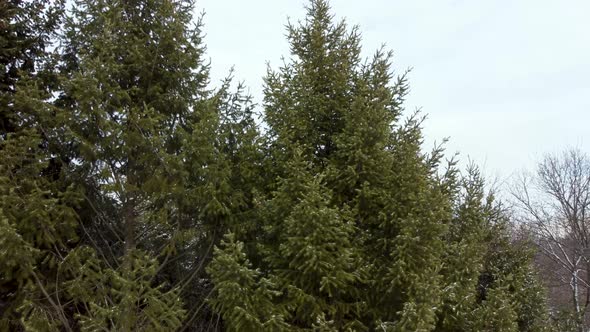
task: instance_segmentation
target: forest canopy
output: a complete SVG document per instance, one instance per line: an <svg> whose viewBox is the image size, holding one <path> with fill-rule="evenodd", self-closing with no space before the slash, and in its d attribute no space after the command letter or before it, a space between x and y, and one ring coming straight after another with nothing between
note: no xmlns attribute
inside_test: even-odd
<svg viewBox="0 0 590 332"><path fill-rule="evenodd" d="M290 48L283 66L270 66L264 77L264 99L259 107L230 74L219 87L212 86L203 37L207 32L192 0L78 0L67 4L62 0L0 1L0 249L0 331L545 331L553 328L544 290L532 263L535 253L528 238L515 238L509 212L493 195L476 165L460 170L455 159L445 157L444 145L427 152L423 145L423 114L406 110L403 103L409 89L407 71L394 69L392 51L378 48L369 59L362 58L360 29L334 17L327 0L309 0L305 17L285 29ZM262 123L256 122L259 108Z"/></svg>

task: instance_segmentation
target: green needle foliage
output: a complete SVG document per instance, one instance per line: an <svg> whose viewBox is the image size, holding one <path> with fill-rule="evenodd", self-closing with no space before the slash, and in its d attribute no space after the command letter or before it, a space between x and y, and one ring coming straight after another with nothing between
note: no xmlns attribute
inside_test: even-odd
<svg viewBox="0 0 590 332"><path fill-rule="evenodd" d="M287 312L282 308L275 305L273 299L281 295L277 289L277 285L271 280L262 276L260 271L253 268L244 251L244 244L236 240L234 234L230 233L225 236L220 247L215 249L215 258L209 266L207 271L216 282L215 289L216 296L210 300L216 310L223 313L223 317L226 322L226 328L231 331L281 331L288 328L284 321Z"/></svg>
<svg viewBox="0 0 590 332"><path fill-rule="evenodd" d="M372 60L364 62L360 59L360 38L355 28L349 31L344 22L334 23L326 1L312 1L305 21L297 26L288 26L293 59L277 72L270 71L266 79L265 108L269 129L269 154L274 158L273 171L279 179L279 187L268 203L268 215L260 242L269 241L257 254L261 271L267 271L267 276L283 283L283 303L290 311L292 328L311 328L317 323L327 329L341 330L374 329L381 325L391 329L412 330L428 329L434 326L440 290L440 256L445 219L450 218L450 207L434 176L437 162L421 154L420 122L414 118L400 124L401 104L407 88L404 76L393 81L390 67L391 53L377 52ZM293 160L299 160L303 166L294 167Z"/></svg>
<svg viewBox="0 0 590 332"><path fill-rule="evenodd" d="M208 65L205 61L200 22L193 22L193 1L76 1L65 20L58 62L50 62L49 54L42 53L49 37L57 26L63 17L62 4L39 2L29 4L18 1L2 6L3 24L10 23L2 40L20 47L1 60L7 65L3 96L2 165L2 229L7 231L1 241L12 249L2 253L6 272L2 278L2 322L11 329L64 330L157 330L194 329L206 324L203 320L213 318L204 301L210 287L204 269L212 253L212 246L228 228L241 228L240 216L251 210L261 157L251 104L241 85L234 91L229 77L216 92L208 89ZM43 72L30 66L33 60L49 68Z"/></svg>
<svg viewBox="0 0 590 332"><path fill-rule="evenodd" d="M24 1L20 0L7 0L0 3L0 129L1 138L5 139L7 134L17 131L23 124L23 115L21 110L15 108L15 94L19 90L18 84L23 77L32 76L39 80L37 88L48 93L55 81L51 74L54 68L49 50L55 37L57 30L63 19L63 1L39 0Z"/></svg>
<svg viewBox="0 0 590 332"><path fill-rule="evenodd" d="M62 189L58 182L46 178L44 173L48 168L50 157L44 149L38 148L42 141L34 130L23 130L10 134L7 139L0 142L0 157L2 161L0 169L0 242L3 248L0 252L1 269L0 286L2 309L0 328L4 330L16 330L23 320L27 325L29 320L49 321L42 330L57 326L49 322L53 319L67 325L67 319L59 302L62 286L59 277L59 264L62 257L77 240L76 228L78 221L74 208L81 198L73 188Z"/></svg>
<svg viewBox="0 0 590 332"><path fill-rule="evenodd" d="M526 241L512 242L508 227L508 221L505 215L501 213L496 209L489 220L491 221L486 228L486 238L487 250L484 256L482 271L479 278L477 303L479 307L475 309L472 324L491 330L502 329L508 331L544 331L559 330L556 326L553 330L549 320L545 292L531 264L534 252ZM513 318L514 322L508 322L508 318Z"/></svg>
<svg viewBox="0 0 590 332"><path fill-rule="evenodd" d="M453 159L445 163L443 147L424 153L421 113L405 114L403 102L408 91L407 72L394 73L391 53L381 48L364 60L358 28L334 19L326 0L310 0L304 20L287 26L290 55L276 71L269 67L265 77L262 125L259 131L252 101L241 84L234 84L232 71L217 87L211 89L201 21L194 16L195 4L193 0L78 0L66 3L62 1L0 1L0 274L0 331L549 331L544 294L531 264L533 254L528 243L512 239L508 215L486 190L485 182L475 166L462 175Z"/></svg>
<svg viewBox="0 0 590 332"><path fill-rule="evenodd" d="M349 29L344 21L334 21L326 0L310 1L305 19L297 24L288 24L288 36L292 56L276 71L268 70L265 87L266 153L269 157L264 168L277 179L265 185L271 194L261 198L258 236L241 238L232 233L232 244L217 249L210 271L215 288L213 302L231 330L259 330L274 317L280 317L280 323L272 328L288 331L299 330L475 331L479 329L528 330L521 322L522 289L539 287L532 278L516 286L506 286L514 267L501 266L492 272L486 270L486 259L495 248L491 236L497 212L492 199L484 195L484 183L474 167L462 178L453 161L443 170L443 149L438 147L428 154L423 153L422 119L417 112L404 118L402 104L408 89L405 73L396 78L391 70L391 53L379 49L369 61L361 59L360 37L357 28ZM251 303L274 303L274 309L260 310L242 300L234 306L222 288L230 284L246 293ZM222 262L231 258L233 271L249 271L249 282L220 273ZM525 255L513 257L526 270L531 258ZM480 284L488 273L496 281L492 286ZM543 315L524 318L528 323L541 322ZM542 313L545 308L541 300L533 310ZM481 298L481 288L489 289L490 297ZM239 260L235 255L235 243L240 243ZM259 283L264 280L271 286L264 289Z"/></svg>
<svg viewBox="0 0 590 332"><path fill-rule="evenodd" d="M194 3L190 1L77 1L66 25L64 38L63 91L57 103L70 115L64 125L72 147L69 156L71 171L79 177L88 193L82 225L87 232L84 243L95 249L119 278L147 278L156 298L174 293L185 301L165 306L168 300L160 299L159 313L150 308L155 316L170 316L183 323L184 328L195 328L201 323L198 318L208 313L199 305L189 308L184 305L204 302L209 287L204 275L204 269L212 253L212 246L233 223L236 215L250 208L255 178L251 175L259 154L256 145L257 133L252 117L249 99L243 96L241 85L235 92L231 92L231 79L226 80L218 91L208 90L208 65L205 61L200 21L193 22ZM140 316L148 309L144 306L141 293L136 293L134 302L115 296L113 303L121 303L119 320L127 319L127 325L119 325L116 318L108 318L123 330L140 328L142 320L137 317L135 325L128 323L135 314ZM145 270L136 257L157 261L157 268Z"/></svg>
<svg viewBox="0 0 590 332"><path fill-rule="evenodd" d="M62 182L63 175L51 152L56 120L55 108L47 102L56 83L54 55L49 50L63 16L63 3L59 1L3 1L0 6L0 109L0 248L0 330L18 331L24 326L39 330L47 330L70 325L60 301L62 295L62 280L59 276L59 264L62 258L77 241L76 227L79 220L75 210L81 198L75 186Z"/></svg>
<svg viewBox="0 0 590 332"><path fill-rule="evenodd" d="M484 193L485 183L478 170L472 164L467 171L467 175L463 178L454 209L454 215L447 234L444 260L445 265L442 271L446 285L443 291L443 304L436 331L549 331L548 313L543 290L531 266L533 253L528 244L524 242L511 242L507 214L491 193Z"/></svg>
<svg viewBox="0 0 590 332"><path fill-rule="evenodd" d="M355 228L350 212L346 209L337 209L330 206L331 197L330 192L322 183L321 177L313 176L309 171L310 166L306 164L296 150L292 159L286 166L289 177L279 180L279 188L267 204L265 231L270 235L260 245L266 262L285 293L285 305L289 308L294 308L292 320L310 327L320 319L336 330L352 329L359 326L363 326L357 318L363 302L357 297L360 290L356 287L361 279L361 272L358 267L358 254L352 244Z"/></svg>

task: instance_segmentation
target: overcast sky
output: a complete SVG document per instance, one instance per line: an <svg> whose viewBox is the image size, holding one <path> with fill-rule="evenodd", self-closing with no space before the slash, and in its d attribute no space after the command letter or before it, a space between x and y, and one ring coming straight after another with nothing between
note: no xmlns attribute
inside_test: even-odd
<svg viewBox="0 0 590 332"><path fill-rule="evenodd" d="M590 154L590 0L487 0L483 1L449 0L420 0L406 1L384 0L331 0L331 6L336 18L345 18L349 24L359 26L363 37L362 44L365 55L371 55L382 43L395 52L394 66L399 73L412 66L410 78L411 91L406 104L407 114L419 107L429 116L425 126L426 148L446 137L451 138L447 148L449 153L459 152L462 160L469 158L481 166L489 176L505 179L515 172L525 168L532 169L536 161L546 152L554 152L574 146ZM284 26L289 18L293 22L303 18L305 1L295 0L199 0L196 5L205 13L205 40L212 63L212 77L216 84L234 65L236 78L245 82L256 102L261 103L262 78L268 61L273 68L280 66L280 57L289 55Z"/></svg>

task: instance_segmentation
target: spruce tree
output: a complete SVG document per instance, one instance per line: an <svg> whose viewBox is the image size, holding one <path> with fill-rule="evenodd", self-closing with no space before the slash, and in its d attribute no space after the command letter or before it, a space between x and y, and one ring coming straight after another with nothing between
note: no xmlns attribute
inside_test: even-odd
<svg viewBox="0 0 590 332"><path fill-rule="evenodd" d="M18 330L24 326L34 327L40 330L52 330L60 327L69 328L69 319L60 303L64 285L64 278L59 278L59 264L77 240L76 227L78 223L78 217L75 210L82 198L74 187L63 187L61 181L57 181L47 175L52 159L51 155L44 147L42 135L34 129L20 129L0 141L0 229L0 244L3 249L0 255L0 285L2 312L0 319L0 329L5 330ZM38 90L19 87L14 106L18 108L29 107L40 113L46 112L50 109L44 101L47 96L32 94Z"/></svg>
<svg viewBox="0 0 590 332"><path fill-rule="evenodd" d="M292 327L311 328L316 324L327 329L374 329L378 326L401 330L430 329L436 321L435 309L439 303L441 234L444 230L443 220L450 218L450 206L435 176L439 155L427 156L421 152L422 139L419 118L413 117L402 123L402 103L407 87L404 75L394 81L391 72L391 53L378 51L372 60L364 62L360 59L360 39L356 27L349 30L344 22L334 23L326 1L311 1L304 23L288 26L292 60L277 72L269 71L266 79L264 108L269 129L267 138L270 173L278 178L278 187L271 183L269 187L274 193L267 201L268 211L260 217L265 228L258 240L263 246L246 246L255 268L259 268L263 275L282 284L283 301L277 300L277 305L286 305L295 293L300 298L289 306ZM339 294L322 293L328 288L309 281L329 277L309 266L316 261L339 272L331 278ZM316 237L324 233L326 245L340 243L332 249L333 255L321 255L328 247L317 247ZM310 227L322 231L318 233L299 233ZM313 256L305 255L305 248L317 251ZM293 167L293 160L300 160L304 166ZM337 252L341 260L329 261Z"/></svg>
<svg viewBox="0 0 590 332"><path fill-rule="evenodd" d="M321 176L310 174L311 165L307 164L297 152L286 166L289 176L279 181L279 187L267 205L265 225L269 238L263 239L261 244L265 261L277 277L287 299L285 304L289 307L297 308L292 319L311 328L319 320L325 320L326 328L338 330L356 330L364 327L358 318L363 306L357 286L363 284L358 254L352 240L356 230L350 212L347 208L338 209L330 206L331 195L329 189L325 188Z"/></svg>
<svg viewBox="0 0 590 332"><path fill-rule="evenodd" d="M348 212L329 207L330 196L321 179L310 174L311 165L304 161L300 152L296 153L286 167L290 176L279 180L279 187L270 200L262 207L263 235L258 238L258 248L264 268L250 272L251 276L237 279L238 271L252 271L251 263L244 258L239 259L235 256L236 244L228 245L224 248L216 250L216 257L209 269L215 285L216 294L213 301L222 313L230 329L254 331L270 324L283 330L291 330L299 328L318 328L322 330L356 330L365 328L358 318L363 309L356 286L360 283L362 277L358 268L358 257L351 240L355 229ZM242 292L251 295L237 304L226 295L228 284L246 289ZM250 302L273 302L274 309L263 314L258 306L246 305ZM222 263L231 257L235 257L230 265L241 264L225 273ZM239 257L246 257L240 241ZM256 277L261 285L255 285ZM261 288L270 284L272 288Z"/></svg>
<svg viewBox="0 0 590 332"><path fill-rule="evenodd" d="M510 225L506 213L496 206L491 212L488 224L485 231L486 237L484 241L487 245L486 251L484 255L483 268L479 277L477 302L478 306L474 312L473 323L489 326L512 326L512 331L548 331L552 330L548 315L549 311L547 305L545 291L532 264L535 251L529 242L523 240L515 241L510 232ZM508 322L508 318L515 318L513 323ZM502 310L505 314L499 315Z"/></svg>
<svg viewBox="0 0 590 332"><path fill-rule="evenodd" d="M452 186L458 191L453 194L455 203L453 217L449 224L449 229L445 236L445 252L443 256L444 266L441 272L444 276L443 303L439 316L437 331L464 331L470 329L473 310L476 308L478 295L477 290L480 275L483 269L483 262L487 247L485 240L490 218L489 207L484 190L484 181L478 170L474 165L470 165L465 176L459 179L456 170L452 170L455 181L459 181L458 185Z"/></svg>
<svg viewBox="0 0 590 332"><path fill-rule="evenodd" d="M24 77L34 77L38 79L37 87L43 91L47 92L54 81L51 74L52 65L50 49L55 38L57 30L63 18L63 1L37 0L26 1L18 0L9 0L0 2L0 136L6 140L7 134L17 131L23 124L21 111L15 108L15 95L18 89L18 82Z"/></svg>
<svg viewBox="0 0 590 332"><path fill-rule="evenodd" d="M64 82L64 92L60 102L69 113L68 133L75 146L73 158L78 160L72 171L79 171L102 195L110 198L122 229L124 246L120 248L123 254L131 253L138 245L138 235L148 223L163 224L156 219L164 216L142 215L141 211L159 209L164 205L160 200L168 198L160 196L182 179L178 165L184 132L190 132L198 116L207 119L203 99L209 93L203 88L207 82L207 67L203 65L199 27L189 30L192 6L188 3L168 1L79 1L66 28L66 65L77 70L64 72L70 79Z"/></svg>
<svg viewBox="0 0 590 332"><path fill-rule="evenodd" d="M219 248L215 248L215 258L208 267L208 271L215 284L215 296L211 298L211 302L216 310L222 313L225 323L225 328L229 331L281 331L288 330L290 326L285 323L285 317L288 313L284 307L275 305L275 298L280 297L281 293L273 280L263 276L260 270L252 268L252 263L247 259L243 242L236 240L234 233L228 233L222 241Z"/></svg>
<svg viewBox="0 0 590 332"><path fill-rule="evenodd" d="M232 241L239 244L239 255L235 254L236 243L217 249L210 271L215 291L212 301L230 329L246 326L258 330L273 317L281 317L276 329L363 330L412 331L527 330L544 320L529 315L535 311L542 318L543 304L532 305L538 285L530 273L529 257L515 257L520 268L504 266L490 272L490 254L494 249L495 224L500 215L492 197L484 194L485 183L475 168L469 169L466 177L460 178L453 159L446 170L441 167L444 156L442 147L437 147L430 153L423 153L422 117L417 112L404 119L403 102L408 89L405 73L394 79L391 64L392 53L378 50L373 58L363 62L360 56L360 37L356 28L348 29L344 21L335 23L326 0L310 1L305 21L287 27L292 56L278 71L268 70L265 82L264 110L268 128L266 140L266 173L274 176L266 184L268 196L261 195L259 213L254 215L260 225L258 237L240 237L232 234ZM337 294L325 293L326 288L317 283L329 276L315 266L333 269ZM233 306L223 286L240 287L248 294ZM247 301L274 303L276 310L257 310ZM234 273L220 274L222 262L231 258ZM482 285L488 275L495 283ZM249 278L240 277L237 271L248 272ZM503 248L511 248L512 244L506 241Z"/></svg>
<svg viewBox="0 0 590 332"><path fill-rule="evenodd" d="M170 258L177 262L173 265L168 265L172 276L169 280L183 280L183 296L188 303L201 302L201 306L191 306L184 328L189 329L206 328L201 325L212 326L217 317L203 301L210 295L212 286L205 270L213 254L213 246L219 242L226 231L233 232L247 238L252 238L258 229L255 207L263 174L261 170L262 157L257 127L253 119L252 105L249 98L243 94L243 87L240 83L235 91L231 91L231 80L227 79L211 99L211 105L215 111L208 114L207 120L194 125L192 133L188 136L182 155L182 167L186 176L183 185L178 188L178 199L183 208L181 216L191 218L182 224L188 243L184 248L177 246Z"/></svg>
<svg viewBox="0 0 590 332"><path fill-rule="evenodd" d="M78 220L75 210L81 200L77 189L63 181L63 172L53 153L52 139L56 132L56 109L49 103L56 82L54 54L50 50L63 16L63 1L5 1L0 4L0 108L0 203L2 262L0 270L0 330L20 330L24 327L35 328L42 330L70 327L69 318L60 303L64 280L59 278L59 263L77 241L76 227Z"/></svg>
<svg viewBox="0 0 590 332"><path fill-rule="evenodd" d="M210 288L203 275L214 244L223 234L251 203L254 191L251 176L258 153L256 146L257 132L251 115L252 108L240 85L237 91L231 91L231 79L226 80L218 91L209 90L208 65L205 61L200 20L193 22L194 1L156 0L116 1L82 1L76 2L65 28L61 73L62 77L61 94L55 103L64 115L61 159L67 162L69 180L83 187L86 195L79 211L83 245L96 251L91 268L73 258L89 256L84 249L72 252L69 266L83 268L83 283L72 282L69 296L76 305L75 314L82 326L116 329L197 329L208 315L204 301ZM118 286L102 294L113 303L107 307L98 304L98 298L82 292L84 283L104 287L118 279ZM139 292L133 283L139 283L144 291ZM168 317L164 322L153 317Z"/></svg>
<svg viewBox="0 0 590 332"><path fill-rule="evenodd" d="M509 214L495 198L493 192L485 193L486 183L476 166L470 165L465 176L459 179L461 186L456 186L454 214L445 237L444 267L441 271L444 277L443 302L436 331L500 331L546 331L550 329L547 317L548 312L542 288L532 266L532 249L527 242L514 242L511 238L509 223Z"/></svg>

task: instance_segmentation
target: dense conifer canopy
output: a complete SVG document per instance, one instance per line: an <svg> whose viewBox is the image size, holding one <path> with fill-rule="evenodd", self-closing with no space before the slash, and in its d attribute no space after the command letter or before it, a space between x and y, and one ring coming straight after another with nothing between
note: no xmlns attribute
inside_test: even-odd
<svg viewBox="0 0 590 332"><path fill-rule="evenodd" d="M461 172L440 147L424 152L421 114L405 111L403 103L408 90L407 72L394 70L392 53L380 48L369 59L362 59L360 30L335 19L326 0L310 0L305 18L286 27L290 53L281 67L270 66L265 77L261 129L256 125L252 101L232 79L232 72L219 88L211 86L200 17L195 17L195 2L187 0L76 0L67 12L62 1L10 0L0 3L0 293L0 330L34 331L534 331L549 329L543 291L531 266L532 252L526 243L512 240L508 214L489 192L476 166Z"/></svg>

